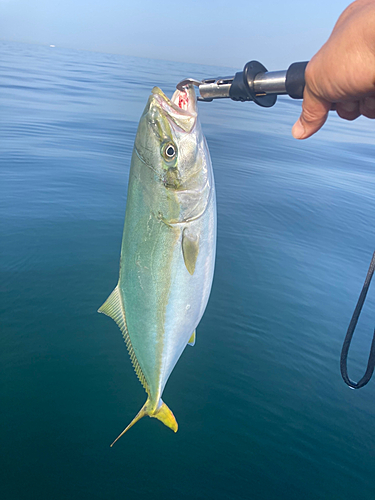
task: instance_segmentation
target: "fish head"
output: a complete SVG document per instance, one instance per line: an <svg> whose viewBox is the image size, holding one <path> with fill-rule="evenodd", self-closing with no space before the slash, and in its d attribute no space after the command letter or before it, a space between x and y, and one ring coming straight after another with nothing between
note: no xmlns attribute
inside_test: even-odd
<svg viewBox="0 0 375 500"><path fill-rule="evenodd" d="M136 151L146 165L152 168L167 189L180 189L183 184L190 165L194 163L197 153L197 146L195 129L197 120L196 101L193 87L189 87L183 92L177 90L170 101L158 87L154 87L143 114L141 118L135 143Z"/></svg>
<svg viewBox="0 0 375 500"><path fill-rule="evenodd" d="M159 203L163 205L163 197L168 200L164 207L159 207L158 211L163 214L163 218L171 222L181 222L193 217L206 205L208 195L207 184L207 177L210 173L207 165L210 161L207 147L201 129L197 114L196 98L194 89L192 84L182 91L176 90L171 100L157 87L154 87L140 121L135 143L135 149L138 156L146 166L154 170L154 179L158 186ZM167 214L172 198L175 203L173 213ZM176 211L176 202L178 206L178 215Z"/></svg>

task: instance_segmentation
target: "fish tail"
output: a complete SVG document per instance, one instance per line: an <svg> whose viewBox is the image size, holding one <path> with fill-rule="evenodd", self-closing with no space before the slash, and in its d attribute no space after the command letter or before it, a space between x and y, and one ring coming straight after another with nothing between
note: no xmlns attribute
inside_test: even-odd
<svg viewBox="0 0 375 500"><path fill-rule="evenodd" d="M178 429L178 425L176 420L172 412L166 404L160 399L156 409L151 404L150 398L148 398L146 402L134 419L131 422L123 431L113 442L110 446L112 447L134 424L142 418L147 415L152 418L156 418L162 422L176 433Z"/></svg>

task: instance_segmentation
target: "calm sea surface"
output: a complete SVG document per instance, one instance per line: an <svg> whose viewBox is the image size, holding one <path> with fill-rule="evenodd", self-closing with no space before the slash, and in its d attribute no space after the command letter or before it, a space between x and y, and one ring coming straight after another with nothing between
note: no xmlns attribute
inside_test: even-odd
<svg viewBox="0 0 375 500"><path fill-rule="evenodd" d="M363 119L347 124L332 115L323 131L304 143L293 140L289 131L299 113L300 103L284 97L271 109L262 109L251 103L219 102L199 104L200 116L213 161L218 197L218 242L216 272L210 301L197 333L196 347L186 349L170 378L163 396L180 423L177 435L153 419L143 419L111 449L109 445L143 405L146 396L133 371L120 331L114 322L96 312L117 282L130 159L138 121L153 86L158 85L170 96L176 83L186 76L205 77L231 74L233 70L29 45L0 42L0 496L2 500L160 499L373 500L375 496L375 380L359 391L350 390L342 380L338 368L341 345L375 246L375 122ZM369 294L350 355L349 371L355 381L362 376L375 323L375 287Z"/></svg>

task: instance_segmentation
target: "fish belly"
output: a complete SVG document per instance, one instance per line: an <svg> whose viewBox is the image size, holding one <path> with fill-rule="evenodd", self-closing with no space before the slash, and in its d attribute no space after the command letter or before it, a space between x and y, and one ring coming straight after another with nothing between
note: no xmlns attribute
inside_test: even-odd
<svg viewBox="0 0 375 500"><path fill-rule="evenodd" d="M147 384L152 405L157 406L168 378L201 318L207 304L213 277L216 235L216 204L214 191L205 213L199 219L187 223L190 232L199 235L199 251L193 276L189 273L184 262L182 250L182 234L185 224L167 225L153 208L152 196L157 196L157 186L153 181L153 175L137 165L138 159L133 157L129 186L120 265L119 289L124 307L128 332L134 353Z"/></svg>
<svg viewBox="0 0 375 500"><path fill-rule="evenodd" d="M188 272L183 257L181 246L181 238L175 249L172 267L174 271L172 278L171 289L166 310L165 327L166 337L163 356L163 365L161 381L161 388L162 392L173 369L200 321L206 308L211 289L214 271L216 242L216 202L214 193L204 214L197 220L188 223L190 234L196 234L199 239L199 251L193 275Z"/></svg>

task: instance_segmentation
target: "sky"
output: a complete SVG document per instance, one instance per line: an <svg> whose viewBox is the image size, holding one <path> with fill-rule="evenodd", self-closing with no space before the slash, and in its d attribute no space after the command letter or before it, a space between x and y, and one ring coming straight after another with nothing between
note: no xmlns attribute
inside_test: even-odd
<svg viewBox="0 0 375 500"><path fill-rule="evenodd" d="M270 70L286 69L292 62L309 60L329 36L338 17L350 2L345 0L257 0L187 0L181 1L169 0L0 0L0 39L5 40L58 46L63 47L176 61L207 64L242 69L246 62L252 59L258 60Z"/></svg>

